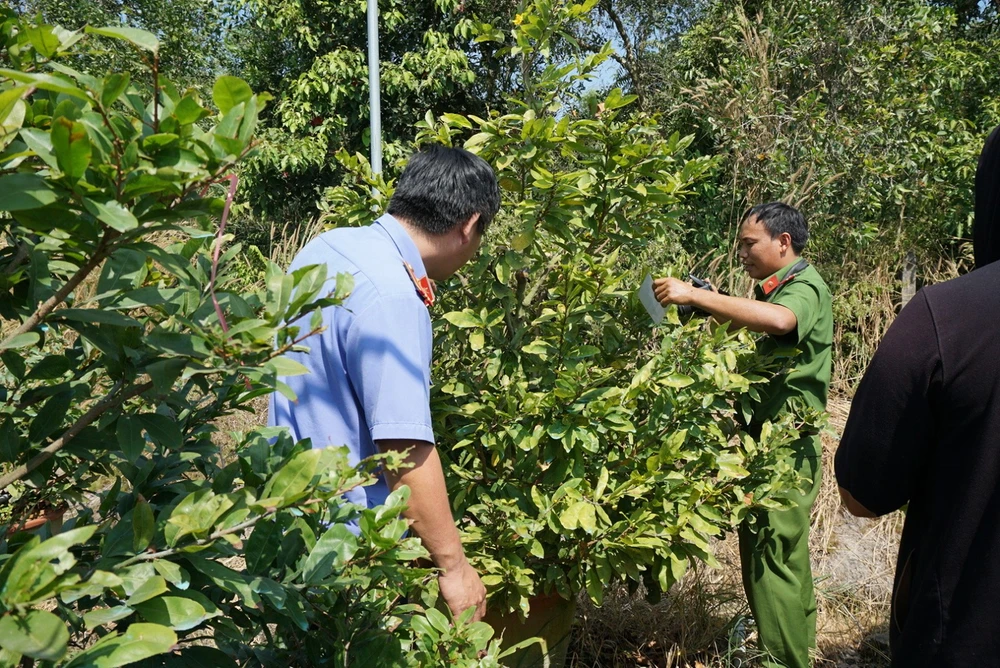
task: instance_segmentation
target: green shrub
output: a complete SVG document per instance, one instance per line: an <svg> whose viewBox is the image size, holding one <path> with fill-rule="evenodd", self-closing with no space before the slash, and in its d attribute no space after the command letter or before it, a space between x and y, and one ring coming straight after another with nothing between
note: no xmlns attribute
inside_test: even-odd
<svg viewBox="0 0 1000 668"><path fill-rule="evenodd" d="M504 194L503 207L480 257L439 293L433 404L438 447L450 459L449 488L469 554L484 576L493 610L527 611L532 595L555 591L569 599L583 589L599 604L606 584L620 577L655 594L672 586L693 559L714 563L709 540L736 526L754 505L777 506L798 480L782 456L798 432L792 418L765 427L758 440L742 430L766 374L747 333L732 334L698 320L681 325L675 317L657 331L632 294L648 270L659 276L679 255L681 202L712 165L710 159L682 157L690 138L663 137L657 119L629 110L634 98L614 89L590 109L579 93L609 52L568 62L551 58L555 41L569 42L568 25L585 18L595 4L537 0L520 13L506 52L524 59L524 97L509 102L518 112L486 119L448 114L423 122L418 142L464 143L496 167ZM357 187L332 190L328 219L342 225L367 222L389 186L365 173L364 159L341 156L343 164L356 172ZM490 26L480 26L482 39L506 39ZM368 196L372 185L383 189L375 202Z"/></svg>
<svg viewBox="0 0 1000 668"><path fill-rule="evenodd" d="M68 66L93 37L23 20L0 9L0 36L8 69L0 70L0 204L3 244L0 248L0 486L12 501L0 538L0 665L121 666L139 661L158 666L496 665L498 650L487 625L450 621L408 597L435 578L412 561L426 554L401 517L408 490L396 491L382 508L360 509L341 502L344 491L370 482L377 461L352 468L343 449L314 450L277 429L231 435L236 451L222 450L218 418L254 408L253 400L285 387L276 378L303 370L282 356L321 330L320 307L337 305L351 288L350 276L329 277L322 265L287 274L268 262L261 290L234 292L245 283L217 221L235 184L228 176L249 150L263 99L238 78L221 77L214 86L214 111L194 91L181 92L157 75L157 40L147 32L116 28L87 31L129 42L150 66L149 82L137 82L117 73L95 76ZM34 534L18 529L44 508L63 512ZM399 456L385 458L381 465L398 467ZM309 327L286 326L304 316Z"/></svg>

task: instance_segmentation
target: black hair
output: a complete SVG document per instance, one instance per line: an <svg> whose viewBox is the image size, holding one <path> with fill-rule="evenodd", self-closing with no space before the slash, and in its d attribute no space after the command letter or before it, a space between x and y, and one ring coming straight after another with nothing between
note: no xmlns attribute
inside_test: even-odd
<svg viewBox="0 0 1000 668"><path fill-rule="evenodd" d="M1000 125L988 137L980 156L975 179L975 213L973 239L975 266L982 267L1000 259Z"/></svg>
<svg viewBox="0 0 1000 668"><path fill-rule="evenodd" d="M388 213L399 217L431 234L440 235L467 221L474 213L479 213L477 228L482 235L500 208L500 194L496 176L493 169L486 161L464 149L432 145L412 155L401 175L388 207Z"/></svg>
<svg viewBox="0 0 1000 668"><path fill-rule="evenodd" d="M784 232L790 235L792 248L796 254L800 254L804 249L809 237L808 226L804 217L796 208L779 201L757 205L747 210L743 216L741 223L753 218L765 226L773 240Z"/></svg>

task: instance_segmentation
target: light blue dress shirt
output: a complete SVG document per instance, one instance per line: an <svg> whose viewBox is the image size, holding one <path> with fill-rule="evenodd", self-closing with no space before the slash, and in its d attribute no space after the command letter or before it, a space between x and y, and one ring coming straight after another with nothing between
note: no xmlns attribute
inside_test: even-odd
<svg viewBox="0 0 1000 668"><path fill-rule="evenodd" d="M343 306L326 307L323 312L325 331L304 341L310 348L309 353L289 353L289 357L309 368L310 374L280 378L297 394L294 403L278 393L271 394L268 424L288 427L295 440L310 438L314 448L347 445L352 465L377 452L375 441L387 439L411 439L434 443L429 404L432 334L429 314L403 262L409 262L418 278L427 274L417 248L399 221L386 213L369 227L328 230L308 243L293 260L289 272L311 264L326 264L331 280L337 273L351 273L355 286ZM347 500L369 508L383 503L390 490L381 476L375 484L348 492Z"/></svg>

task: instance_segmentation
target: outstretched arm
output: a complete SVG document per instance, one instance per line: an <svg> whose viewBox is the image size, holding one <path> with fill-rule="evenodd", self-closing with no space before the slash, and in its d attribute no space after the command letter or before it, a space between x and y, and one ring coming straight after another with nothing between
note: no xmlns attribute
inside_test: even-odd
<svg viewBox="0 0 1000 668"><path fill-rule="evenodd" d="M797 322L795 314L789 309L781 305L720 294L716 292L697 288L681 280L668 277L654 280L654 294L661 304L691 305L708 312L719 322L730 322L733 327L745 328L755 332L780 336L796 330Z"/></svg>

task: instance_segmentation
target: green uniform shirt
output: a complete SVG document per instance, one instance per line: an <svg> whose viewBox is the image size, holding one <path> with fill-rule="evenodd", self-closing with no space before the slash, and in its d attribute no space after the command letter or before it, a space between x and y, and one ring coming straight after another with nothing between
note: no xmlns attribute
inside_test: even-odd
<svg viewBox="0 0 1000 668"><path fill-rule="evenodd" d="M775 378L762 393L761 402L754 411L754 422L758 424L774 419L792 397L801 397L807 405L821 411L825 410L831 378L831 354L833 335L832 297L828 287L816 269L810 265L791 280L765 295L764 286L780 283L798 261L797 258L755 288L756 299L787 307L794 313L797 321L796 329L782 336L765 336L758 343L758 350L765 355L774 353L794 355L794 363L787 376Z"/></svg>

